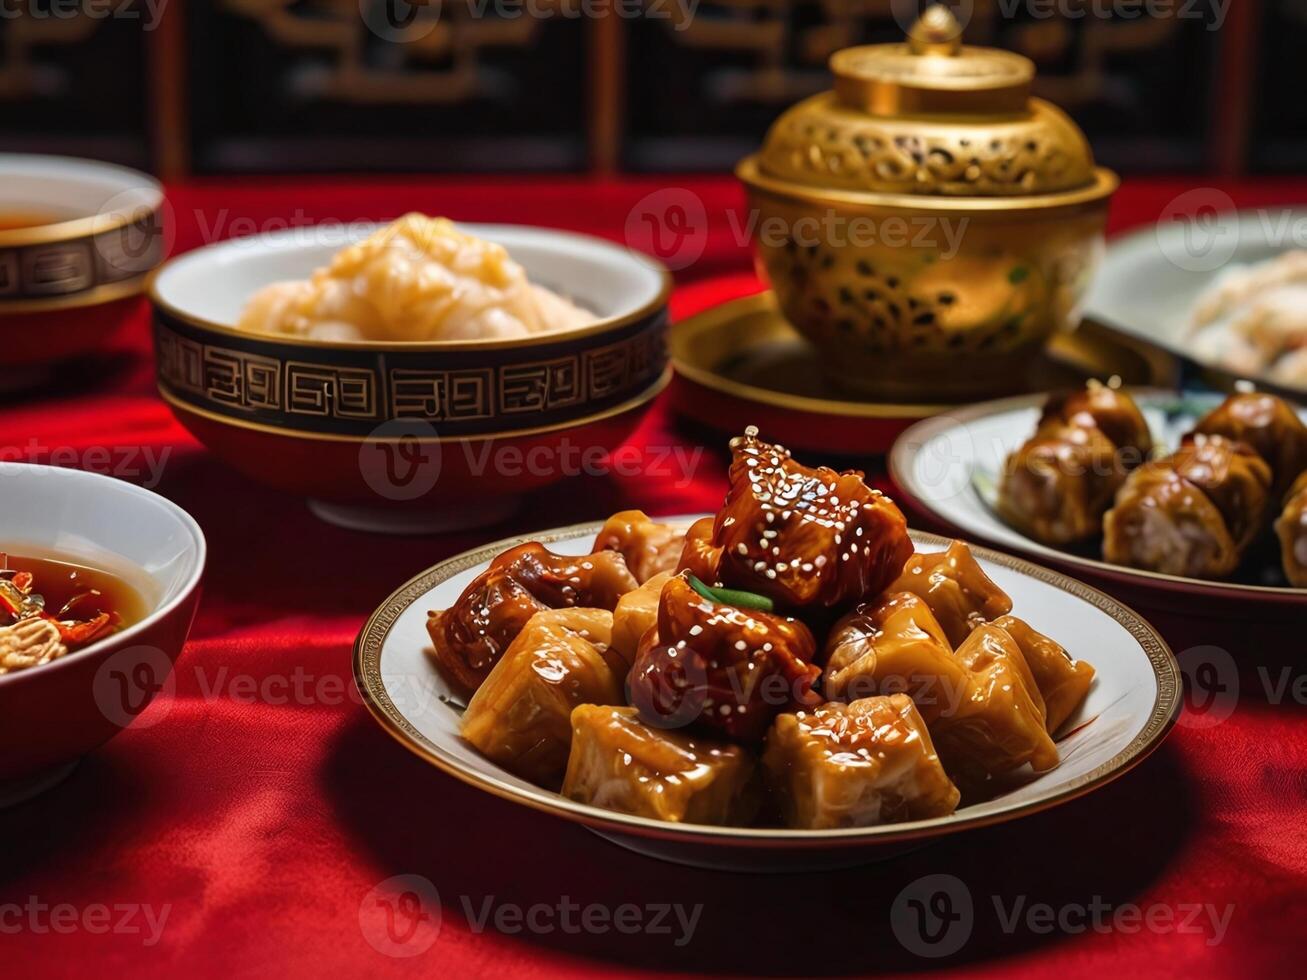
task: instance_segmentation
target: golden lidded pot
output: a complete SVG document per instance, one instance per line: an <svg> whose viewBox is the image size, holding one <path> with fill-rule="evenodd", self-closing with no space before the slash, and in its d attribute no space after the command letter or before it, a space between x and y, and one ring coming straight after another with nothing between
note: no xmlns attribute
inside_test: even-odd
<svg viewBox="0 0 1307 980"><path fill-rule="evenodd" d="M839 383L865 394L902 400L951 400L1010 391L1022 368L1056 330L1076 327L1082 298L1103 250L1108 201L1119 183L1115 173L1096 165L1081 130L1059 108L1029 95L1035 66L1014 52L961 45L961 28L946 6L936 5L925 12L904 43L852 47L831 56L835 88L794 105L773 124L760 151L742 160L736 171L748 191L756 256L786 318L819 349L828 371Z"/></svg>

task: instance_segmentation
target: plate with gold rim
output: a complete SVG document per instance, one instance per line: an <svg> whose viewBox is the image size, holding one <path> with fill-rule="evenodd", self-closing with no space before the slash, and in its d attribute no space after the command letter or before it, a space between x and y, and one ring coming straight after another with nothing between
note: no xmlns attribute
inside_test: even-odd
<svg viewBox="0 0 1307 980"><path fill-rule="evenodd" d="M781 315L772 292L768 291L726 302L682 320L669 330L668 344L676 375L671 394L678 413L721 431L735 433L752 424L761 426L775 439L792 448L844 455L888 452L895 438L915 422L951 410L955 405L942 403L872 402L840 390L824 375L817 353ZM1079 385L1092 376L1104 380L1114 376L1131 385L1166 385L1173 381L1177 363L1167 354L1114 334L1091 322L1074 332L1056 335L1043 355L1033 358L1026 376L1014 382L1018 391L1029 392Z"/></svg>
<svg viewBox="0 0 1307 980"><path fill-rule="evenodd" d="M1027 773L1009 792L939 818L879 826L826 830L794 830L777 827L730 827L663 822L578 803L512 775L485 758L459 737L459 696L432 664L426 618L428 610L447 608L497 554L523 541L536 540L561 554L587 555L601 525L598 521L496 542L445 560L403 584L372 614L355 641L353 676L366 705L380 726L403 746L446 773L499 798L581 825L628 849L671 862L726 869L755 871L848 866L884 859L939 837L1036 813L1098 789L1142 761L1166 736L1181 710L1180 670L1167 644L1146 621L1114 599L1063 574L984 548L973 549L985 572L1012 597L1015 612L1055 638L1067 638L1072 653L1092 662L1098 674L1087 699L1056 739L1062 763L1044 774ZM913 542L919 551L941 551L950 543L945 538L913 531Z"/></svg>
<svg viewBox="0 0 1307 980"><path fill-rule="evenodd" d="M1258 610L1259 614L1301 616L1307 611L1307 589L1291 588L1278 572L1278 551L1269 544L1257 546L1233 580L1214 581L1171 575L1111 564L1100 559L1093 547L1083 551L1060 549L1038 542L1002 521L995 508L998 478L1005 458L1033 433L1046 394L1003 399L955 409L911 427L899 438L888 457L890 476L900 493L898 501L964 536L1060 566L1150 609L1214 616ZM1208 393L1180 393L1164 389L1131 390L1159 444L1174 447L1200 416L1217 406L1224 396ZM1299 411L1307 421L1307 410Z"/></svg>

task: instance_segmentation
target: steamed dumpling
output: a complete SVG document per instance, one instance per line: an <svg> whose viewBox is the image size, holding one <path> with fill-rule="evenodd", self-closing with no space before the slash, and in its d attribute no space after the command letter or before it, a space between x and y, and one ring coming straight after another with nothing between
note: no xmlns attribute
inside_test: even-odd
<svg viewBox="0 0 1307 980"><path fill-rule="evenodd" d="M504 339L583 326L597 319L567 299L529 282L524 271L502 246L461 232L452 222L412 213L335 254L329 265L314 272L309 280L272 283L254 295L244 310L237 327L254 332L289 334L326 340L410 341Z"/></svg>

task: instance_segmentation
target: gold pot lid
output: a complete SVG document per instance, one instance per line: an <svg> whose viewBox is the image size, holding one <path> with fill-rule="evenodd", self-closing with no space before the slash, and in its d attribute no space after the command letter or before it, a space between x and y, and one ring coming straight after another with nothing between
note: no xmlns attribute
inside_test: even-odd
<svg viewBox="0 0 1307 980"><path fill-rule="evenodd" d="M1013 52L961 44L962 28L947 7L935 4L921 16L903 43L858 46L836 52L829 61L835 80L833 90L805 100L787 110L770 129L760 153L746 163L762 177L810 189L951 197L1000 197L1042 195L1115 187L1115 177L1096 169L1089 145L1079 127L1054 105L1029 95L1036 70L1030 60Z"/></svg>

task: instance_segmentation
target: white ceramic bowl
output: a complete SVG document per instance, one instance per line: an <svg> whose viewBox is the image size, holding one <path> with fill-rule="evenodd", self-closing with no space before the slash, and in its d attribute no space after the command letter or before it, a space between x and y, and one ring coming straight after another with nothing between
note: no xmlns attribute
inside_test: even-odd
<svg viewBox="0 0 1307 980"><path fill-rule="evenodd" d="M574 802L507 773L479 753L459 736L460 715L443 699L460 700L430 663L426 611L450 607L467 584L506 548L526 540L540 541L561 554L588 554L600 525L593 523L495 543L444 561L401 586L373 615L356 640L354 678L376 720L404 746L451 775L497 796L583 825L627 848L674 862L734 869L763 870L852 865L890 856L929 839L1030 814L1094 790L1137 764L1163 740L1181 710L1179 667L1166 644L1143 619L1105 595L1060 574L987 549L973 549L986 573L1012 597L1015 614L1065 644L1071 653L1092 663L1098 673L1085 704L1064 726L1058 741L1062 764L1045 774L1033 775L1010 793L942 818L864 828L816 831L723 827L660 822ZM913 539L919 551L943 550L948 540L914 531Z"/></svg>
<svg viewBox="0 0 1307 980"><path fill-rule="evenodd" d="M166 249L165 201L162 186L149 176L127 168L90 160L25 154L0 154L0 344L4 351L0 380L17 384L36 367L93 350L137 310L147 275L159 264ZM4 228L2 222L17 217L42 220L26 227Z"/></svg>
<svg viewBox="0 0 1307 980"><path fill-rule="evenodd" d="M166 681L186 639L197 605L206 552L205 538L196 522L178 506L154 493L120 480L76 470L32 464L0 463L0 549L15 555L72 560L117 574L143 594L149 614L140 622L49 664L0 675L0 805L31 794L65 775L77 759L129 725Z"/></svg>
<svg viewBox="0 0 1307 980"><path fill-rule="evenodd" d="M588 236L534 227L466 224L464 231L504 245L531 279L598 313L600 321L580 329L501 340L408 342L326 341L237 331L238 315L254 292L277 280L306 278L342 248L378 229L376 225L303 228L208 246L169 261L152 280L159 389L181 422L223 460L260 482L309 498L319 515L350 527L403 532L473 526L504 517L525 492L566 476L559 469L510 475L474 465L504 452L551 455L564 443L606 451L620 445L669 378L664 338L671 278L661 265L621 246ZM418 477L398 486L393 451L400 442L403 454L417 452L423 463L404 470Z"/></svg>

